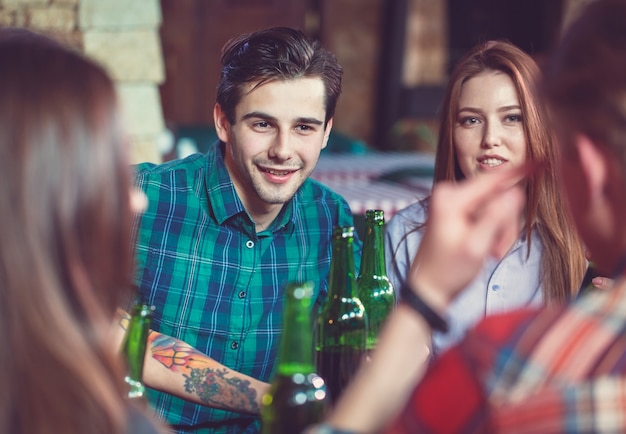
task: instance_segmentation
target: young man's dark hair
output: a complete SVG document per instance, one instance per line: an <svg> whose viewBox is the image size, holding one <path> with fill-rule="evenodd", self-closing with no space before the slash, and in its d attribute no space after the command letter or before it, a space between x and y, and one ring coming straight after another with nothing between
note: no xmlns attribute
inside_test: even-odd
<svg viewBox="0 0 626 434"><path fill-rule="evenodd" d="M287 80L306 77L320 77L323 81L326 93L326 122L334 116L336 104L341 91L342 69L333 54L321 47L319 43L311 41L305 34L298 30L284 27L276 27L244 35L232 39L224 46L221 59L222 69L217 91L217 101L221 106L231 124L235 123L235 107L239 101L245 85L254 82L258 86L272 80Z"/></svg>

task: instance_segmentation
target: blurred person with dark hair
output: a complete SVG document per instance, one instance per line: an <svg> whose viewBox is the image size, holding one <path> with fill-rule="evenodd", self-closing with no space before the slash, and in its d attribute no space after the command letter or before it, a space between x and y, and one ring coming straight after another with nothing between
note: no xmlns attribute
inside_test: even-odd
<svg viewBox="0 0 626 434"><path fill-rule="evenodd" d="M43 36L22 29L0 28L0 169L3 179L0 183L0 340L0 370L3 380L0 389L0 432L15 434L87 434L158 433L158 426L125 399L124 367L110 327L117 307L131 296L132 272L131 236L133 203L141 204L142 198L132 191L127 146L120 123L114 85L103 69L77 53Z"/></svg>

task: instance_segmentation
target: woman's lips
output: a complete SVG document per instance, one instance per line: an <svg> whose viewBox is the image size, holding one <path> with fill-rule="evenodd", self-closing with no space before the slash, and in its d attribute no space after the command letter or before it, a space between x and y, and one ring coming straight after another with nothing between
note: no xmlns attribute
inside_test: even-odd
<svg viewBox="0 0 626 434"><path fill-rule="evenodd" d="M491 156L487 157L482 157L478 159L478 161L481 165L489 167L497 167L507 162L508 161L499 157Z"/></svg>

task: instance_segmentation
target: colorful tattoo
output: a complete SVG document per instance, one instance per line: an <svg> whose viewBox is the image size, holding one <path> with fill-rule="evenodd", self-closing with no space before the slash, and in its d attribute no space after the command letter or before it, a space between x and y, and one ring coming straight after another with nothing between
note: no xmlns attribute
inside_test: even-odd
<svg viewBox="0 0 626 434"><path fill-rule="evenodd" d="M192 356L195 354L201 354L188 345L181 341L158 333L154 333L154 336L149 337L149 341L152 341L152 357L169 369L171 369L176 366L183 367L190 364L188 363L193 360Z"/></svg>
<svg viewBox="0 0 626 434"><path fill-rule="evenodd" d="M176 372L181 372L185 379L185 391L189 393L195 393L204 404L225 408L244 409L254 412L259 410L256 402L257 392L251 385L250 381L235 377L225 376L232 371L226 368L211 368L205 366L214 362L210 358L182 341L154 332L148 336L148 341L151 346L152 357L169 369Z"/></svg>
<svg viewBox="0 0 626 434"><path fill-rule="evenodd" d="M189 393L195 392L202 401L208 405L215 404L222 404L227 403L235 408L249 408L257 411L256 396L256 391L250 387L249 381L234 377L225 377L229 370L225 368L219 369L204 368L206 369L191 368L190 375L183 374L186 379L185 386L185 390ZM219 395L219 400L213 399Z"/></svg>

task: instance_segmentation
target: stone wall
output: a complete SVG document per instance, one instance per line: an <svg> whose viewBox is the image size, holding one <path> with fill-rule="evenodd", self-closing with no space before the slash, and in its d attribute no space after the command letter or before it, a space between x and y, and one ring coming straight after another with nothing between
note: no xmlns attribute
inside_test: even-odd
<svg viewBox="0 0 626 434"><path fill-rule="evenodd" d="M163 139L165 130L158 86L164 79L164 70L158 30L162 19L159 0L0 0L0 25L25 27L49 35L82 51L105 67L116 83L131 145L131 162L148 161L161 162L159 143Z"/></svg>

